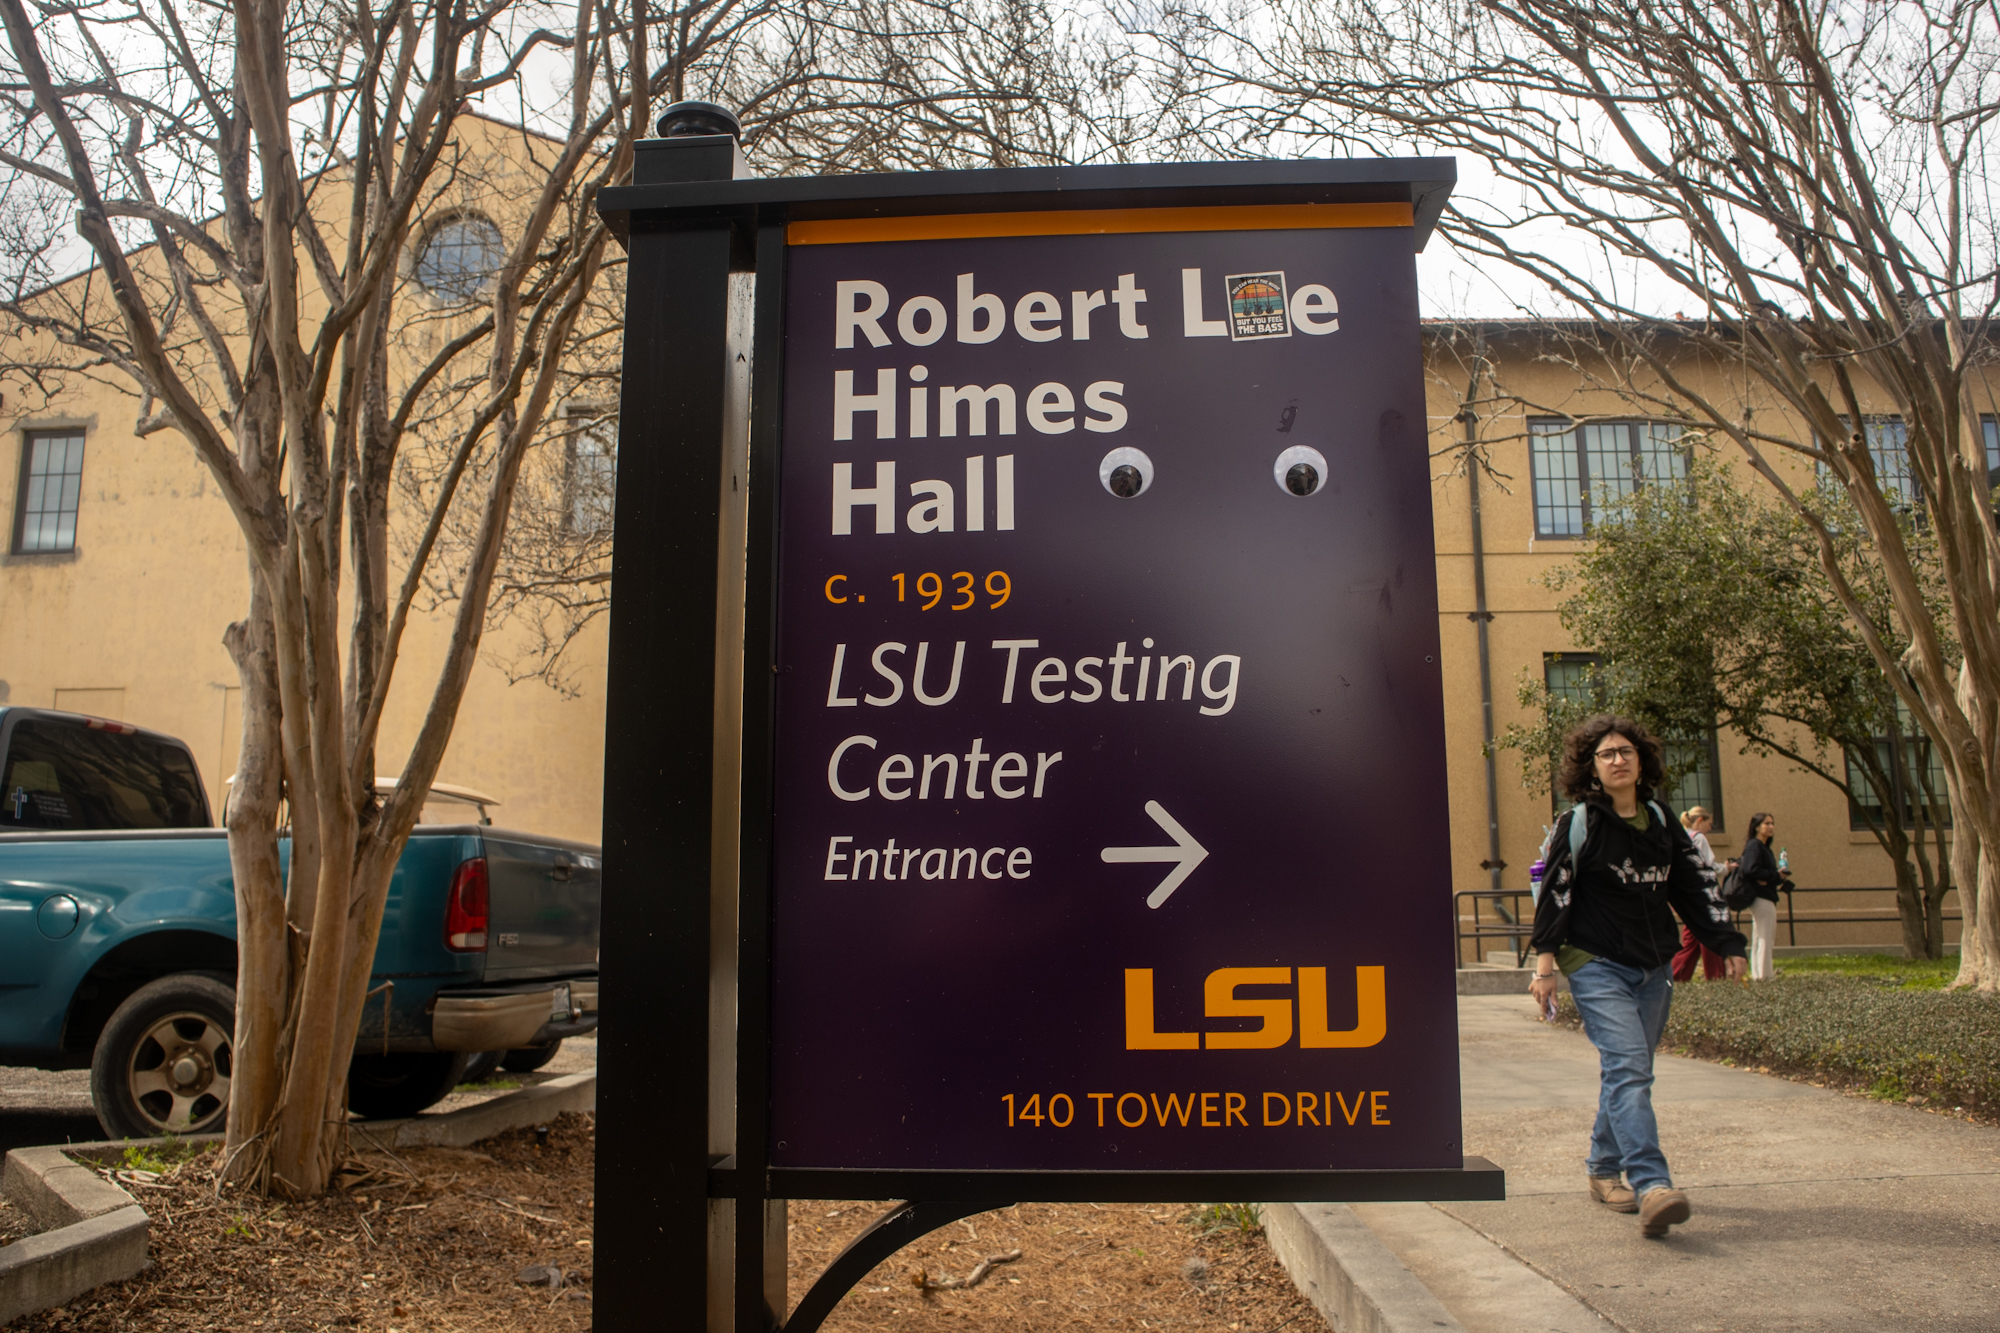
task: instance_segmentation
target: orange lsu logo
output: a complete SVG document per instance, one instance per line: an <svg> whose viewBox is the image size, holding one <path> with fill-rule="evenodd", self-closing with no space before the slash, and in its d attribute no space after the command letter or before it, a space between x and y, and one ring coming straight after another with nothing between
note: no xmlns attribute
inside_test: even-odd
<svg viewBox="0 0 2000 1333"><path fill-rule="evenodd" d="M1269 1049L1285 1046L1297 1032L1298 1046L1308 1049L1365 1048L1379 1044L1386 1035L1385 969L1380 966L1355 967L1356 1025L1348 1030L1329 1031L1328 968L1306 966L1296 969L1296 1022L1293 996L1238 997L1237 987L1293 985L1293 969L1285 967L1241 967L1216 969L1204 982L1204 1007L1207 1018L1261 1018L1261 1027L1249 1031L1159 1032L1155 1023L1153 969L1124 969L1126 1050Z"/></svg>

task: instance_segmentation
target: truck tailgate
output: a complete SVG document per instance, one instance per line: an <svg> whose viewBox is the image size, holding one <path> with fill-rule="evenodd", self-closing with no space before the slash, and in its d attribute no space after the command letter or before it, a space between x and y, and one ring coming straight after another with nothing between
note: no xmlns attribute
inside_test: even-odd
<svg viewBox="0 0 2000 1333"><path fill-rule="evenodd" d="M594 847L487 828L481 830L489 869L490 919L485 974L488 981L596 970L598 953L601 897L601 857Z"/></svg>

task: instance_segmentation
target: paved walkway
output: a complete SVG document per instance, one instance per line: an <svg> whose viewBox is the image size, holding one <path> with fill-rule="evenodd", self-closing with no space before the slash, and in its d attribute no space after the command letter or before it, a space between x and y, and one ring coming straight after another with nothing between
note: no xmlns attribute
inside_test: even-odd
<svg viewBox="0 0 2000 1333"><path fill-rule="evenodd" d="M1524 995L1460 998L1466 1148L1506 1168L1509 1199L1503 1203L1380 1206L1356 1209L1471 1331L1606 1328L1598 1316L1634 1333L1926 1330L1989 1333L2000 1328L2000 1131L1901 1106L1880 1104L1700 1061L1661 1056L1654 1097L1674 1178L1694 1202L1694 1217L1664 1242L1641 1239L1635 1218L1603 1211L1585 1195L1582 1161L1597 1096L1597 1054L1580 1034L1537 1023ZM1553 1281L1538 1283L1494 1260L1502 1253ZM1439 1230L1440 1214L1464 1225Z"/></svg>
<svg viewBox="0 0 2000 1333"><path fill-rule="evenodd" d="M89 1141L103 1136L90 1102L88 1069L56 1072L0 1066L0 1153L19 1147Z"/></svg>

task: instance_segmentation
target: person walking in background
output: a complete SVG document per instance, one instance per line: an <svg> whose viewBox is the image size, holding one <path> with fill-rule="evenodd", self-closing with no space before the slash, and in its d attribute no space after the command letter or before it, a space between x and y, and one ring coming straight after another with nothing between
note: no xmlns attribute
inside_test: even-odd
<svg viewBox="0 0 2000 1333"><path fill-rule="evenodd" d="M1723 978L1726 966L1722 957L1698 941L1686 926L1681 926L1681 949L1673 958L1671 968L1672 979L1677 982L1692 980L1697 956L1700 961L1704 979L1711 980ZM1705 807L1696 805L1683 812L1680 820L1701 860L1718 878L1726 872L1727 867L1718 866L1706 835L1713 825L1712 817Z"/></svg>
<svg viewBox="0 0 2000 1333"><path fill-rule="evenodd" d="M1750 975L1753 980L1769 980L1774 974L1773 961L1776 927L1776 907L1781 889L1789 887L1790 877L1770 848L1775 832L1775 816L1760 811L1752 816L1749 833L1740 860L1740 878L1754 887L1756 897L1750 908L1753 926Z"/></svg>
<svg viewBox="0 0 2000 1333"><path fill-rule="evenodd" d="M1673 991L1668 966L1677 944L1676 913L1698 940L1726 958L1726 976L1743 975L1744 940L1730 926L1711 865L1704 862L1687 831L1673 824L1653 795L1665 778L1661 747L1640 725L1627 718L1600 714L1574 728L1564 742L1560 784L1578 805L1557 820L1531 937L1538 961L1530 992L1545 1013L1553 1006L1559 968L1566 977L1587 1036L1600 1052L1600 1101L1585 1163L1591 1197L1613 1211L1639 1214L1642 1235L1657 1238L1692 1214L1686 1195L1673 1187L1650 1097L1655 1051L1665 1028ZM1577 848L1572 851L1572 822L1584 820Z"/></svg>

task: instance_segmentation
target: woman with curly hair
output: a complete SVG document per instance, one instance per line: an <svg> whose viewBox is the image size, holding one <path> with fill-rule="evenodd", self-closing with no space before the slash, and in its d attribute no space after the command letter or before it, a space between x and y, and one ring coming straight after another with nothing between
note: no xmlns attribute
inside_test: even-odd
<svg viewBox="0 0 2000 1333"><path fill-rule="evenodd" d="M1560 818L1553 834L1532 933L1538 963L1531 994L1544 1009L1553 1003L1558 968L1566 977L1587 1036L1600 1052L1600 1101L1586 1162L1590 1196L1613 1211L1639 1214L1642 1235L1658 1238L1691 1215L1689 1200L1672 1185L1651 1102L1654 1053L1667 1022L1672 990L1670 962L1680 942L1676 914L1700 942L1725 958L1728 979L1740 979L1746 968L1744 939L1731 928L1712 866L1703 862L1687 833L1654 797L1665 776L1660 745L1632 719L1599 714L1576 727L1565 740L1560 782L1578 806ZM1582 818L1585 830L1579 854L1571 858L1571 821Z"/></svg>

